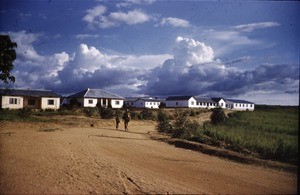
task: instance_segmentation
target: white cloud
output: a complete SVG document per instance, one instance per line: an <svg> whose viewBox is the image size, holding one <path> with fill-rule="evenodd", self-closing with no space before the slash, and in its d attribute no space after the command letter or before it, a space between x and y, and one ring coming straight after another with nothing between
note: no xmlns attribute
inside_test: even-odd
<svg viewBox="0 0 300 195"><path fill-rule="evenodd" d="M177 18L170 17L166 18L163 18L160 23L159 25L161 26L165 26L169 25L175 27L189 27L191 26L189 22L189 21L183 19Z"/></svg>
<svg viewBox="0 0 300 195"><path fill-rule="evenodd" d="M123 7L129 7L136 4L151 4L157 0L124 0L126 1L122 1L122 2L117 4L116 6L120 8Z"/></svg>
<svg viewBox="0 0 300 195"><path fill-rule="evenodd" d="M105 6L100 5L98 6L97 6L91 9L88 9L86 12L88 13L84 16L83 20L89 23L91 23L96 22L94 21L100 18L98 17L102 18L101 17L106 11L107 10Z"/></svg>
<svg viewBox="0 0 300 195"><path fill-rule="evenodd" d="M207 46L202 42L197 41L193 39L188 38L184 38L180 36L179 35L176 39L176 46L174 50L174 58L175 60L183 62L185 65L189 66L195 64L199 64L211 62L214 60L214 53L213 49L209 46Z"/></svg>
<svg viewBox="0 0 300 195"><path fill-rule="evenodd" d="M236 51L237 51L246 46L255 46L262 45L263 41L261 40L251 39L247 36L243 34L240 32L232 30L219 30L209 29L211 30L204 31L202 32L201 37L205 37L206 39L210 40L211 43L213 43L215 50L214 49L215 55L216 56L225 56Z"/></svg>
<svg viewBox="0 0 300 195"><path fill-rule="evenodd" d="M139 24L142 23L147 22L150 18L151 17L139 10L135 10L131 11L127 12L129 13L119 12L112 12L108 17L110 21L114 21L117 23L123 23L123 22L129 25Z"/></svg>
<svg viewBox="0 0 300 195"><path fill-rule="evenodd" d="M8 32L8 33L11 37L12 40L17 43L17 48L16 50L19 55L19 57L23 58L27 60L36 61L43 61L44 59L44 57L38 54L34 48L32 44L34 42L38 40L42 35L43 34L26 33L26 31L20 31L18 32Z"/></svg>
<svg viewBox="0 0 300 195"><path fill-rule="evenodd" d="M137 91L138 86L146 84L141 78L148 70L153 68L162 63L167 59L173 57L167 54L163 55L144 55L140 56L130 55L119 55L121 54L112 55L106 54L95 47L84 44L81 44L77 50L73 60L69 61L67 65L58 73L58 78L61 82L61 85L56 87L58 88L72 91L88 87L112 89L126 89L127 92Z"/></svg>
<svg viewBox="0 0 300 195"><path fill-rule="evenodd" d="M253 31L257 29L268 28L273 27L280 26L280 24L276 22L262 22L260 23L253 23L240 25L234 26L234 29L238 31L245 32L249 32Z"/></svg>
<svg viewBox="0 0 300 195"><path fill-rule="evenodd" d="M17 43L17 48L16 50L17 54L17 58L14 64L14 68L12 74L16 77L16 81L14 86L18 87L31 88L45 88L48 83L56 83L57 79L58 71L62 70L67 63L71 60L71 57L65 52L56 53L52 55L48 56L41 55L36 51L34 47L34 43L38 42L42 39L43 35L41 34L28 33L25 31L20 31L18 32L8 32L12 40Z"/></svg>
<svg viewBox="0 0 300 195"><path fill-rule="evenodd" d="M229 97L239 97L258 103L264 103L263 98L268 98L269 103L291 102L291 104L296 104L299 99L299 68L298 64L265 65L258 65L254 70L242 70L232 67L228 67L218 59L214 58L214 50L209 45L194 39L179 36L175 41L174 55L167 54L161 55L144 55L140 56L116 54L111 56L95 47L84 44L80 44L76 52L73 56L63 51L47 56L40 55L34 48L34 43L40 39L42 35L21 31L14 33L10 32L13 41L16 41L20 50L17 50L17 57L22 52L29 50L33 53L30 57L23 56L16 59L13 74L16 78L16 83L12 86L26 88L42 88L55 90L57 92L75 92L87 88L101 88L113 91L118 94L129 96L133 94L160 95L185 95L189 94L198 95L207 95ZM248 60L251 57L247 56L236 60ZM255 100L257 96L257 102Z"/></svg>
<svg viewBox="0 0 300 195"><path fill-rule="evenodd" d="M151 16L147 14L142 11L137 9L126 12L120 12L122 11L107 13L107 8L104 6L100 5L86 11L87 13L83 18L83 20L87 22L90 27L97 27L105 29L106 28L110 28L118 26L122 24L132 25L141 24L150 20Z"/></svg>
<svg viewBox="0 0 300 195"><path fill-rule="evenodd" d="M92 34L79 34L74 37L77 39L84 39L95 38L99 38L99 35L95 34L94 35Z"/></svg>

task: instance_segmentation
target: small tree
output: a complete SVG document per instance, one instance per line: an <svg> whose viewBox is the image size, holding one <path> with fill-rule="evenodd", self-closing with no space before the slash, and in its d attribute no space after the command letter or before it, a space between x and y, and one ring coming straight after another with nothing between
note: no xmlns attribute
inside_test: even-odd
<svg viewBox="0 0 300 195"><path fill-rule="evenodd" d="M0 35L0 81L1 79L4 83L15 82L15 78L11 73L14 67L13 62L16 58L16 53L14 48L18 46L17 45L15 42L11 42L10 37L7 35Z"/></svg>
<svg viewBox="0 0 300 195"><path fill-rule="evenodd" d="M172 132L173 137L182 137L180 136L184 133L188 126L189 121L188 118L189 114L190 116L190 111L187 109L176 109L174 114L175 122L174 120L174 125L173 134Z"/></svg>
<svg viewBox="0 0 300 195"><path fill-rule="evenodd" d="M222 108L221 107L217 107L213 109L212 112L211 117L210 115L211 123L215 125L224 123L226 119L226 116Z"/></svg>
<svg viewBox="0 0 300 195"><path fill-rule="evenodd" d="M170 121L169 115L167 113L160 109L158 112L157 117L157 121L158 123L156 127L159 132L171 132L172 128Z"/></svg>

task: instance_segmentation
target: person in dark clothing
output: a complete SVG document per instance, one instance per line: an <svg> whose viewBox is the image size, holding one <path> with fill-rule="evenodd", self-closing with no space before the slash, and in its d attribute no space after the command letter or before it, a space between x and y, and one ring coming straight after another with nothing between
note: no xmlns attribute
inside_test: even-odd
<svg viewBox="0 0 300 195"><path fill-rule="evenodd" d="M116 128L118 131L120 121L119 116L117 113L115 119L116 124Z"/></svg>
<svg viewBox="0 0 300 195"><path fill-rule="evenodd" d="M128 124L131 119L130 113L131 112L127 109L123 115L122 120L123 118L124 122L125 131L128 131Z"/></svg>

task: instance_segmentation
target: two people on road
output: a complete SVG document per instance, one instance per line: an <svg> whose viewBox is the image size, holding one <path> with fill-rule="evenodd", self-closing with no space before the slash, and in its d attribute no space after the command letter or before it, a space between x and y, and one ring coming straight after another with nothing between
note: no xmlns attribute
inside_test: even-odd
<svg viewBox="0 0 300 195"><path fill-rule="evenodd" d="M127 108L125 112L122 117L122 118L124 121L125 132L126 131L128 131L128 123L129 123L131 119L131 115L129 110ZM119 116L120 115L116 114L116 119L115 117L116 125L116 129L118 129L120 121Z"/></svg>

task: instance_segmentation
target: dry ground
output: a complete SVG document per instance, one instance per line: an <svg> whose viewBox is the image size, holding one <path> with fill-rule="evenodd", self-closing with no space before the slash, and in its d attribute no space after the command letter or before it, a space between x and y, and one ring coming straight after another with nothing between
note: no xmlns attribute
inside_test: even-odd
<svg viewBox="0 0 300 195"><path fill-rule="evenodd" d="M59 116L51 123L0 122L0 194L85 194L94 193L98 194L147 193L176 193L193 194L197 193L214 194L218 193L227 194L297 194L297 174L250 165L241 164L202 153L174 147L166 143L157 141L150 138L155 132L155 122L131 121L129 131L124 133L122 123L119 131L115 129L113 120L104 120L75 116L64 116L62 121ZM89 126L93 123L94 127Z"/></svg>

